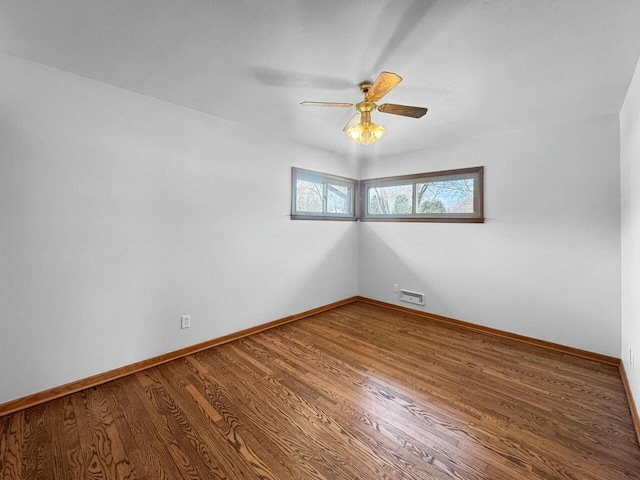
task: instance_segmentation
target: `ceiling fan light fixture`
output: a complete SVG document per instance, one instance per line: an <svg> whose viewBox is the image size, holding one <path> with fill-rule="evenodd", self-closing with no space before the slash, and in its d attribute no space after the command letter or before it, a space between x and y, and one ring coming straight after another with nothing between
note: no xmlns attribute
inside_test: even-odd
<svg viewBox="0 0 640 480"><path fill-rule="evenodd" d="M424 107L419 107L386 103L379 106L375 103L402 81L400 76L391 72L382 72L374 82L362 82L358 86L364 97L363 101L356 104L331 102L301 102L301 105L333 107L355 107L356 112L351 118L343 130L352 141L365 145L375 142L385 136L386 130L383 126L371 122L371 113L375 111L414 118L420 118L426 114L428 109Z"/></svg>
<svg viewBox="0 0 640 480"><path fill-rule="evenodd" d="M346 134L355 142L359 144L366 145L374 142L383 137L387 130L383 126L369 122L357 124L346 129Z"/></svg>

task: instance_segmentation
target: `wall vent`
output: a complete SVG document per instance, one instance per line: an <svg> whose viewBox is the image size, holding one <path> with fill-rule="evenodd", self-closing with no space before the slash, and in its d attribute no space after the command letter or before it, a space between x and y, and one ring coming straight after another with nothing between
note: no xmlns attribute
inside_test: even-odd
<svg viewBox="0 0 640 480"><path fill-rule="evenodd" d="M424 305L424 294L422 293L401 289L399 293L399 300L413 304Z"/></svg>

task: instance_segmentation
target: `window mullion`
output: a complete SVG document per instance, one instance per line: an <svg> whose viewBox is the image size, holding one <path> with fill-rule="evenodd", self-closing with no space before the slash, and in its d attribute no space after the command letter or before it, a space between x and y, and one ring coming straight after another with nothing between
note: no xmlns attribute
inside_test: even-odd
<svg viewBox="0 0 640 480"><path fill-rule="evenodd" d="M328 213L328 182L324 180L323 185L323 213Z"/></svg>
<svg viewBox="0 0 640 480"><path fill-rule="evenodd" d="M416 182L412 183L412 215L415 215L417 211L416 204L416 197L417 193L416 188Z"/></svg>

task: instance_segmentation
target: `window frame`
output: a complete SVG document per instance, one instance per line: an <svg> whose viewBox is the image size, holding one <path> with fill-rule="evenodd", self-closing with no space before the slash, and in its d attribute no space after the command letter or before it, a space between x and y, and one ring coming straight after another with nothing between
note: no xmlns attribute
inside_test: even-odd
<svg viewBox="0 0 640 480"><path fill-rule="evenodd" d="M291 220L327 220L350 221L358 221L359 182L355 179L315 171L292 167L291 194ZM323 211L315 213L313 212L296 211L297 197L297 182L299 179L323 183ZM328 191L329 184L351 187L352 192L350 205L351 209L351 213L332 213L327 211Z"/></svg>
<svg viewBox="0 0 640 480"><path fill-rule="evenodd" d="M386 221L460 223L484 223L484 167L472 167L460 169L388 177L360 180L359 184L360 198L360 211L359 220L364 221ZM453 180L457 177L461 179L470 178L474 180L473 213L417 213L415 204L416 190L416 184L440 181ZM393 186L400 186L403 185L412 185L412 214L368 214L368 193L370 188Z"/></svg>

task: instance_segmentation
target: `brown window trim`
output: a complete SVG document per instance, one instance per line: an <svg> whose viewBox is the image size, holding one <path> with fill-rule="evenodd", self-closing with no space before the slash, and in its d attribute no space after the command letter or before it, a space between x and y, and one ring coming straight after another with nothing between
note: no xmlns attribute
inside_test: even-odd
<svg viewBox="0 0 640 480"><path fill-rule="evenodd" d="M484 166L459 169L455 169L433 172L359 180L292 167L292 202L290 219L295 220L344 221L387 222L421 222L444 223L484 223ZM428 179L436 177L448 177L457 175L476 175L476 182L474 182L474 214L425 214L415 213L407 215L367 215L367 186L373 184L382 186L386 183L390 185L407 183L412 185L417 180ZM295 211L295 198L297 173L311 174L320 178L353 184L354 196L353 215L317 213L300 213Z"/></svg>
<svg viewBox="0 0 640 480"><path fill-rule="evenodd" d="M363 180L359 181L360 199L360 214L359 219L363 221L384 222L424 222L447 223L484 223L484 166L467 168L389 177L385 177ZM368 208L367 193L371 185L383 186L390 185L414 184L423 179L432 179L436 177L444 177L459 176L475 177L474 187L474 214L425 214L415 213L403 215L371 215L367 213Z"/></svg>
<svg viewBox="0 0 640 480"><path fill-rule="evenodd" d="M357 208L359 196L358 193L358 180L336 175L328 174L321 172L292 167L291 200L291 212L290 216L291 220L310 220L333 221L358 221L358 212ZM296 210L296 202L297 180L299 176L313 178L324 181L331 182L332 180L339 184L349 185L352 186L351 208L352 214L345 214L341 213L333 214L325 212L301 212ZM326 207L327 200L325 197L323 201Z"/></svg>
<svg viewBox="0 0 640 480"><path fill-rule="evenodd" d="M309 215L297 214L291 214L290 216L291 220L307 220L340 221L356 221L360 218L353 216L337 216L339 215L334 216L307 214Z"/></svg>

